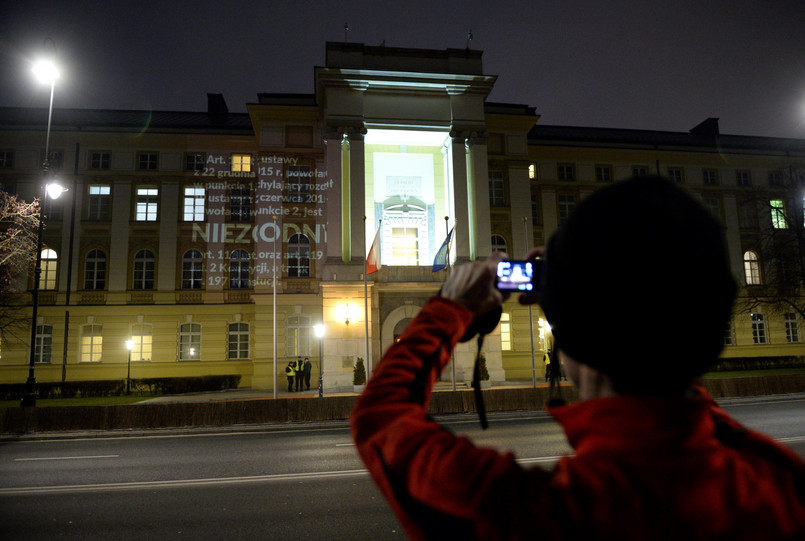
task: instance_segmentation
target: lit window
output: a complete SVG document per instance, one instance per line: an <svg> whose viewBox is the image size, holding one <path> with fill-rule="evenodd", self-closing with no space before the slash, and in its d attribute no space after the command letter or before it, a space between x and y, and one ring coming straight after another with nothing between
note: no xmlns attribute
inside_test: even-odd
<svg viewBox="0 0 805 541"><path fill-rule="evenodd" d="M133 279L132 287L136 290L150 290L154 289L155 270L155 258L154 253L146 249L137 251L134 258Z"/></svg>
<svg viewBox="0 0 805 541"><path fill-rule="evenodd" d="M505 240L502 236L498 235L492 235L491 240L491 246L493 252L498 251L503 252L507 252L507 245Z"/></svg>
<svg viewBox="0 0 805 541"><path fill-rule="evenodd" d="M505 312L501 313L500 325L501 349L505 351L510 351L512 348L511 329L510 314Z"/></svg>
<svg viewBox="0 0 805 541"><path fill-rule="evenodd" d="M529 164L528 169L528 177L531 181L532 180L536 179L536 165L532 163L533 164Z"/></svg>
<svg viewBox="0 0 805 541"><path fill-rule="evenodd" d="M392 227L392 244L391 248L392 256L392 260L391 265L418 265L419 261L418 254L418 249L419 245L418 240L418 229L415 227Z"/></svg>
<svg viewBox="0 0 805 541"><path fill-rule="evenodd" d="M103 290L105 287L106 265L106 255L102 250L94 249L87 254L85 262L84 289L89 290Z"/></svg>
<svg viewBox="0 0 805 541"><path fill-rule="evenodd" d="M110 167L110 152L92 152L90 156L90 168L97 170L108 170Z"/></svg>
<svg viewBox="0 0 805 541"><path fill-rule="evenodd" d="M604 183L612 181L612 167L607 165L597 165L595 168L596 182L604 182Z"/></svg>
<svg viewBox="0 0 805 541"><path fill-rule="evenodd" d="M311 329L310 322L310 318L306 316L293 316L288 317L286 331L286 355L290 357L310 355L310 333Z"/></svg>
<svg viewBox="0 0 805 541"><path fill-rule="evenodd" d="M249 325L246 323L238 322L229 324L228 329L228 359L232 360L249 359Z"/></svg>
<svg viewBox="0 0 805 541"><path fill-rule="evenodd" d="M36 328L35 351L35 363L51 363L52 343L52 336L53 330L51 325L38 325Z"/></svg>
<svg viewBox="0 0 805 541"><path fill-rule="evenodd" d="M182 263L182 289L201 289L203 286L203 254L198 250L189 250L183 254Z"/></svg>
<svg viewBox="0 0 805 541"><path fill-rule="evenodd" d="M288 277L310 277L310 242L307 236L302 234L297 233L288 239Z"/></svg>
<svg viewBox="0 0 805 541"><path fill-rule="evenodd" d="M42 250L41 255L41 262L40 289L52 290L56 289L57 285L56 281L58 260L56 251L48 248Z"/></svg>
<svg viewBox="0 0 805 541"><path fill-rule="evenodd" d="M800 341L798 318L796 313L785 313L784 316L785 323L786 337L788 343L799 343Z"/></svg>
<svg viewBox="0 0 805 541"><path fill-rule="evenodd" d="M753 344L767 344L767 339L764 314L758 313L752 313L750 315L752 326Z"/></svg>
<svg viewBox="0 0 805 541"><path fill-rule="evenodd" d="M232 251L229 266L229 285L230 289L248 289L250 286L250 257L248 252L244 250L239 249Z"/></svg>
<svg viewBox="0 0 805 541"><path fill-rule="evenodd" d="M158 214L158 200L159 192L157 188L153 187L149 187L145 188L137 188L136 215L136 221L156 221Z"/></svg>
<svg viewBox="0 0 805 541"><path fill-rule="evenodd" d="M489 191L490 205L494 207L499 206L505 206L505 193L503 172L499 171L489 171Z"/></svg>
<svg viewBox="0 0 805 541"><path fill-rule="evenodd" d="M91 221L108 221L110 218L110 185L90 185L88 189L88 210L87 219Z"/></svg>
<svg viewBox="0 0 805 541"><path fill-rule="evenodd" d="M249 154L232 154L231 159L231 172L251 172L251 164L252 156Z"/></svg>
<svg viewBox="0 0 805 541"><path fill-rule="evenodd" d="M748 251L744 253L744 261L745 279L747 285L760 285L760 271L758 258L756 253L752 251Z"/></svg>
<svg viewBox="0 0 805 541"><path fill-rule="evenodd" d="M184 221L204 221L205 195L205 189L200 187L184 187Z"/></svg>
<svg viewBox="0 0 805 541"><path fill-rule="evenodd" d="M201 333L201 325L197 323L185 323L180 325L179 330L179 361L192 361L200 359Z"/></svg>
<svg viewBox="0 0 805 541"><path fill-rule="evenodd" d="M252 204L251 191L249 188L232 188L230 194L230 219L234 222L240 222L249 221L251 218L251 202Z"/></svg>
<svg viewBox="0 0 805 541"><path fill-rule="evenodd" d="M158 163L158 153L147 152L143 152L138 154L138 169L144 171L156 171Z"/></svg>
<svg viewBox="0 0 805 541"><path fill-rule="evenodd" d="M132 328L132 335L133 347L131 351L131 361L151 361L152 355L152 328L150 324L135 324Z"/></svg>
<svg viewBox="0 0 805 541"><path fill-rule="evenodd" d="M772 224L775 229L787 229L788 227L786 220L784 202L781 200L771 200L770 203L771 218Z"/></svg>
<svg viewBox="0 0 805 541"><path fill-rule="evenodd" d="M100 362L102 351L102 326L95 324L82 325L80 356L80 362Z"/></svg>

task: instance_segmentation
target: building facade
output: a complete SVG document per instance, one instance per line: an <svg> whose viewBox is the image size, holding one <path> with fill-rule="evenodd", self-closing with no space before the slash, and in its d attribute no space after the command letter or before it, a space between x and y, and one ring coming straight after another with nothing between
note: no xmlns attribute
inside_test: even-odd
<svg viewBox="0 0 805 541"><path fill-rule="evenodd" d="M783 187L805 169L805 140L721 136L714 118L685 133L541 126L533 107L486 101L497 77L484 74L479 50L418 50L329 43L324 67L315 68L315 92L310 95L260 94L247 113L229 113L221 95L210 95L207 112L55 110L50 143L52 167L69 192L47 205L36 344L37 381L124 379L130 354L124 343L132 339L131 374L134 378L239 373L242 386L271 390L290 358L311 357L316 380L321 366L325 392L350 388L355 360L365 358L369 369L445 279L449 270L432 272L433 257L452 229L451 264L484 258L495 248L517 256L544 242L583 197L601 186L635 174L665 174L693 191L722 219L744 299L725 335L726 357L803 357L801 314L794 309L770 311L755 301L773 271L763 262L768 250L765 232L780 226L779 204L791 206ZM487 365L492 381L532 380L543 375L542 354L551 338L539 307L522 307L507 302L500 326L485 343ZM4 189L30 201L42 192L46 110L0 108L0 180ZM0 383L25 382L30 348L26 338L1 337ZM463 344L442 379L464 382L471 378L473 346ZM381 269L366 277L364 259L376 233L381 240ZM695 273L695 263L675 261L671 253L668 262ZM325 326L323 338L313 334L317 323ZM23 289L32 287L31 276L21 277Z"/></svg>

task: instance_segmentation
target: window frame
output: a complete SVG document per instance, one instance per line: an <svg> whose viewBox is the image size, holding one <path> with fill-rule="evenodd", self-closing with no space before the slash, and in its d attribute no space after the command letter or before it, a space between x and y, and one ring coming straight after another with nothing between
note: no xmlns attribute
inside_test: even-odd
<svg viewBox="0 0 805 541"><path fill-rule="evenodd" d="M150 291L155 289L156 281L156 274L155 269L156 257L154 252L146 247L135 252L133 259L132 276L132 289L139 291ZM150 288L146 286L150 283Z"/></svg>
<svg viewBox="0 0 805 541"><path fill-rule="evenodd" d="M310 317L302 314L295 314L286 318L286 356L291 357L306 356L310 356L312 327Z"/></svg>
<svg viewBox="0 0 805 541"><path fill-rule="evenodd" d="M201 361L201 350L202 328L201 324L197 322L189 321L180 324L178 329L177 344L177 358L179 362Z"/></svg>
<svg viewBox="0 0 805 541"><path fill-rule="evenodd" d="M800 329L799 318L797 314L793 312L786 312L784 315L784 321L787 343L801 343L802 339Z"/></svg>
<svg viewBox="0 0 805 541"><path fill-rule="evenodd" d="M229 256L228 277L229 289L250 289L251 285L251 256L247 250L239 249L235 249L230 252Z"/></svg>
<svg viewBox="0 0 805 541"><path fill-rule="evenodd" d="M751 327L752 329L753 344L758 345L764 345L769 344L768 336L765 319L765 315L762 313L756 312L750 314Z"/></svg>
<svg viewBox="0 0 805 541"><path fill-rule="evenodd" d="M493 169L488 171L489 203L491 207L501 207L506 206L505 176L503 170Z"/></svg>
<svg viewBox="0 0 805 541"><path fill-rule="evenodd" d="M159 221L159 203L160 191L159 187L151 185L144 185L142 186L137 186L135 190L135 221L140 222L155 222Z"/></svg>
<svg viewBox="0 0 805 541"><path fill-rule="evenodd" d="M194 248L186 250L182 255L181 274L181 289L186 290L204 290L204 255L202 251ZM196 253L200 257L194 257Z"/></svg>
<svg viewBox="0 0 805 541"><path fill-rule="evenodd" d="M81 337L79 359L79 363L98 363L102 361L102 351L103 347L102 330L102 325L95 323L90 323L81 326ZM89 337L89 343L86 342Z"/></svg>
<svg viewBox="0 0 805 541"><path fill-rule="evenodd" d="M758 254L752 250L746 250L743 255L745 284L748 286L753 285L761 285L760 263L759 261Z"/></svg>
<svg viewBox="0 0 805 541"><path fill-rule="evenodd" d="M107 184L94 183L87 186L87 212L86 216L88 221L109 221L111 217L111 186Z"/></svg>
<svg viewBox="0 0 805 541"><path fill-rule="evenodd" d="M310 256L311 250L311 242L307 235L300 233L296 233L288 239L287 246L287 276L290 278L309 278L311 275L311 260Z"/></svg>
<svg viewBox="0 0 805 541"><path fill-rule="evenodd" d="M106 289L107 257L105 251L97 248L88 251L84 259L84 290L101 291Z"/></svg>
<svg viewBox="0 0 805 541"><path fill-rule="evenodd" d="M158 171L159 161L159 152L153 151L141 151L137 153L137 171Z"/></svg>
<svg viewBox="0 0 805 541"><path fill-rule="evenodd" d="M192 185L184 186L182 204L184 222L203 222L206 218L205 214L206 200L206 191L204 187Z"/></svg>
<svg viewBox="0 0 805 541"><path fill-rule="evenodd" d="M35 364L51 364L52 354L53 326L46 324L37 324L36 329L34 355Z"/></svg>
<svg viewBox="0 0 805 541"><path fill-rule="evenodd" d="M227 331L227 360L246 360L250 359L250 326L247 322L237 321L228 324Z"/></svg>

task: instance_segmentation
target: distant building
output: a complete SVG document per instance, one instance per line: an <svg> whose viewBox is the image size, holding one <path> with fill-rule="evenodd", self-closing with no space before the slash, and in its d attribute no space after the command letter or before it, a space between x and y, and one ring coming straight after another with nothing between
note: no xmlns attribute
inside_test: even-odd
<svg viewBox="0 0 805 541"><path fill-rule="evenodd" d="M328 43L325 66L316 68L314 95L260 94L245 114L229 113L223 97L211 93L207 112L72 110L55 108L50 160L70 192L48 207L37 339L37 381L117 379L126 377L127 339L133 339L132 374L134 378L240 373L242 386L265 389L273 387L275 350L280 383L287 359L310 356L317 379L319 343L312 326L323 322L324 391L351 388L355 359L368 357L369 370L428 298L438 290L448 271L431 272L434 257L450 229L455 228L450 254L452 264L486 257L494 248L521 257L531 246L543 243L583 197L603 185L636 174L662 174L691 189L722 220L744 299L765 284L763 232L777 227L785 179L805 170L805 140L720 135L716 118L683 133L538 125L534 107L486 102L497 77L483 74L480 51L457 49L438 51ZM46 109L0 108L0 184L28 201L41 193ZM531 312L511 301L506 304L501 324L485 344L488 371L493 381L532 380L532 327L537 360L550 341L550 332L538 307ZM760 305L749 311L737 310L725 337L725 357L803 357L801 315L793 311L771 311ZM5 336L0 344L0 383L26 381L29 344ZM382 268L364 283L365 257L379 227ZM456 381L470 380L474 345L461 345L456 352ZM696 262L678 260L669 252L668 264L696 273ZM685 321L679 321L679 340L685 340ZM612 347L618 347L624 337L612 336ZM453 379L449 366L442 379Z"/></svg>

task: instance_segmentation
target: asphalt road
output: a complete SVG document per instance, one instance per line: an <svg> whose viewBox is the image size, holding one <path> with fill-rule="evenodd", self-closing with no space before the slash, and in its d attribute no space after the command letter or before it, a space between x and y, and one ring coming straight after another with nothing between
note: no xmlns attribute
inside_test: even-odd
<svg viewBox="0 0 805 541"><path fill-rule="evenodd" d="M333 539L370 540L405 539L403 531L363 469L352 445L345 423L236 427L228 429L94 434L0 439L0 538L5 540L72 539L91 540L196 539ZM454 431L464 433L479 444L514 451L523 463L549 466L570 450L559 427L541 412L492 415L489 430L481 431L474 415L459 415L440 418ZM722 402L731 413L747 425L765 431L805 457L805 394L783 398L742 399Z"/></svg>

